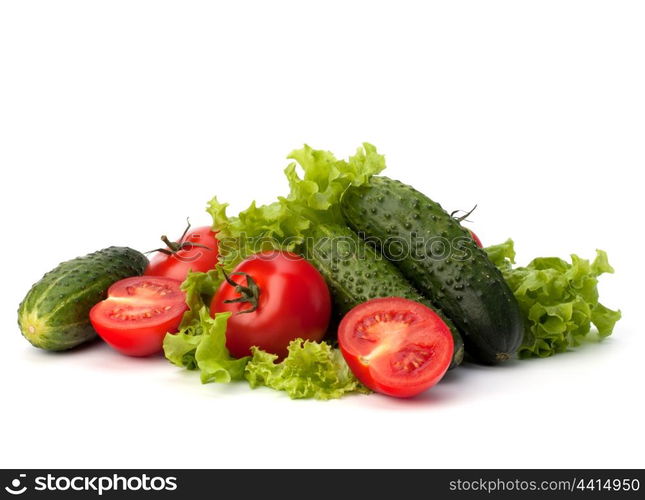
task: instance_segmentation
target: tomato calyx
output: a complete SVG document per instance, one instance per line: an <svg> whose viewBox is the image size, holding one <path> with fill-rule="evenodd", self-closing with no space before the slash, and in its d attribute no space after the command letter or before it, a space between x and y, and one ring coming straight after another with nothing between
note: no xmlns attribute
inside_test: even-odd
<svg viewBox="0 0 645 500"><path fill-rule="evenodd" d="M476 204L474 207L467 212L463 210L457 210L453 211L450 215L452 217L458 222L460 223L464 221L468 222L467 217L471 215L476 209L478 205ZM465 213L464 214L464 215L457 217L454 216L457 214L461 212Z"/></svg>
<svg viewBox="0 0 645 500"><path fill-rule="evenodd" d="M234 314L250 313L256 311L258 308L260 293L260 288L252 277L252 276L244 272L235 272L230 275L234 276L236 275L245 277L247 282L246 286L240 284L236 282L222 269L223 274L227 283L235 288L236 293L240 294L239 298L224 300L223 303L247 303L251 305L251 308L238 311Z"/></svg>
<svg viewBox="0 0 645 500"><path fill-rule="evenodd" d="M189 218L186 218L187 226L179 240L180 241L174 242L170 241L166 235L162 235L161 238L162 242L166 245L166 248L159 248L146 252L146 254L157 252L159 252L169 256L177 256L177 254L183 250L189 250L196 247L212 250L213 249L205 245L185 240L191 226Z"/></svg>

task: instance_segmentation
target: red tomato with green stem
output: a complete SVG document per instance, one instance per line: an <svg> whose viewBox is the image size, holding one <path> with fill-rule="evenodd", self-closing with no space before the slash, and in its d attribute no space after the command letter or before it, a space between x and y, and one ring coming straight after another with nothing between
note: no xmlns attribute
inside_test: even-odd
<svg viewBox="0 0 645 500"><path fill-rule="evenodd" d="M90 312L90 320L95 330L104 341L123 354L133 356L147 356L161 351L164 337L169 332L173 333L177 331L183 315L187 308L185 301L185 294L180 288L181 282L170 278L141 276L128 278L117 282L108 289L108 297L94 306Z"/></svg>
<svg viewBox="0 0 645 500"><path fill-rule="evenodd" d="M454 344L450 329L436 313L424 305L404 298L392 297L373 299L357 306L348 312L339 325L338 340L341 351L351 370L364 385L377 392L396 397L409 397L419 394L436 384L446 372L453 356Z"/></svg>
<svg viewBox="0 0 645 500"><path fill-rule="evenodd" d="M153 251L158 253L151 260L143 275L150 276L162 276L182 281L186 279L189 271L198 272L205 272L214 268L218 261L218 242L214 231L208 226L199 227L190 232L190 222L179 241L172 242L164 235L161 239L167 246Z"/></svg>
<svg viewBox="0 0 645 500"><path fill-rule="evenodd" d="M227 320L226 345L232 356L239 358L250 354L251 347L256 346L281 358L286 357L288 343L297 338L319 342L325 335L331 315L331 299L326 283L318 271L305 259L292 253L279 251L268 251L253 255L241 262L221 285L211 302L211 314L228 311L234 314Z"/></svg>

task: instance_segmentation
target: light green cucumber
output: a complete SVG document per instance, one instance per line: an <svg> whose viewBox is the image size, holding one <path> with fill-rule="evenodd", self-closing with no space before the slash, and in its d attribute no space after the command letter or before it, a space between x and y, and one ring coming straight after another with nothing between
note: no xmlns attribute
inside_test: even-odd
<svg viewBox="0 0 645 500"><path fill-rule="evenodd" d="M50 351L60 351L70 349L95 337L96 333L90 324L89 311L97 303L106 298L107 289L115 282L127 277L142 275L148 263L147 258L138 251L125 247L111 247L59 264L56 268L44 275L42 279L34 284L18 308L18 323L23 336L35 346Z"/></svg>

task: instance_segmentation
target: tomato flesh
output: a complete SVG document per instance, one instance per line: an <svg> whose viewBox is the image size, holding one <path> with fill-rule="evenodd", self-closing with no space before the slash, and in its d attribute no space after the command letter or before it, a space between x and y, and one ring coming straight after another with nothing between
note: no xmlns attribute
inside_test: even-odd
<svg viewBox="0 0 645 500"><path fill-rule="evenodd" d="M180 290L181 282L170 278L145 276L124 279L112 285L108 290L108 298L94 306L90 312L90 320L94 328L101 338L113 348L124 354L132 356L147 356L161 351L164 337L167 332L176 332L183 315L187 308L184 292Z"/></svg>
<svg viewBox="0 0 645 500"><path fill-rule="evenodd" d="M443 376L451 363L454 347L452 335L447 325L434 311L422 304L408 299L391 297L370 300L354 308L344 317L339 326L338 339L341 351L351 370L364 385L377 392L396 397L411 397L424 391L436 384Z"/></svg>
<svg viewBox="0 0 645 500"><path fill-rule="evenodd" d="M290 341L300 337L305 340L320 341L324 337L329 323L331 312L331 300L327 286L322 276L311 264L301 257L290 252L270 251L253 255L239 264L231 275L231 279L242 286L248 286L246 275L238 275L234 273L245 273L253 279L259 290L257 309L249 313L252 305L247 302L226 302L240 297L234 286L224 281L214 296L211 306L211 314L230 310L233 314L228 320L226 336L227 340L226 344L232 356L239 358L249 355L252 345L283 358L287 355L287 348Z"/></svg>
<svg viewBox="0 0 645 500"><path fill-rule="evenodd" d="M208 225L189 232L183 240L184 248L171 255L160 252L153 257L145 271L144 276L162 276L182 281L186 279L189 271L198 272L205 272L214 268L218 260L218 241L214 233ZM197 244L203 246L194 246L190 244Z"/></svg>

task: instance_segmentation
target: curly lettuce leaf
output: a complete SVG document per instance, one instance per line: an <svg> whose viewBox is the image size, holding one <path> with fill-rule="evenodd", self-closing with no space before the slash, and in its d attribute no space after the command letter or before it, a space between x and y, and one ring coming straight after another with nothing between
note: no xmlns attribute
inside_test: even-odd
<svg viewBox="0 0 645 500"><path fill-rule="evenodd" d="M210 305L212 298L219 287L223 280L223 274L216 268L206 272L190 272L180 287L186 293L186 302L188 309L184 315L179 329L191 326L198 329L197 333L200 334L199 328L201 327L198 316L201 309Z"/></svg>
<svg viewBox="0 0 645 500"><path fill-rule="evenodd" d="M194 324L182 329L177 333L167 333L164 338L163 345L164 354L167 359L176 366L183 367L189 370L193 370L197 368L197 363L195 357L196 350L201 340L201 335L195 335Z"/></svg>
<svg viewBox="0 0 645 500"><path fill-rule="evenodd" d="M524 341L518 352L520 358L547 357L567 350L578 345L590 337L591 325L595 325L600 339L610 335L621 316L620 311L614 311L599 303L598 284L598 277L605 273L614 273L605 252L598 249L595 261L591 262L571 254L571 263L556 257L536 258L525 267L514 267L515 252L513 241L509 239L504 243L485 248L490 260L500 269L518 301L524 315L526 323Z"/></svg>
<svg viewBox="0 0 645 500"><path fill-rule="evenodd" d="M232 358L226 346L226 325L231 313L217 313L213 319L207 307L202 307L199 311L197 319L192 323L175 334L169 333L164 338L163 347L166 358L175 365L189 369L199 369L202 383L227 383L233 380L242 380L246 364L250 358L248 357L238 359Z"/></svg>
<svg viewBox="0 0 645 500"><path fill-rule="evenodd" d="M512 239L508 239L503 243L486 247L485 250L490 261L497 267L503 271L510 269L515 262L516 253L514 249L514 243Z"/></svg>
<svg viewBox="0 0 645 500"><path fill-rule="evenodd" d="M207 308L202 308L200 312L200 322L203 326L202 339L195 351L195 360L200 371L202 383L216 382L221 383L227 383L233 380L242 380L249 357L236 359L231 356L226 346L226 332L227 320L231 316L231 312L218 313L212 319Z"/></svg>
<svg viewBox="0 0 645 500"><path fill-rule="evenodd" d="M362 147L358 148L356 153L347 160L337 160L332 153L321 150L315 150L306 145L301 149L294 151L287 157L296 161L287 166L285 174L289 182L290 192L288 197L284 201L291 210L319 224L344 224L340 208L340 200L342 195L349 186L360 186L366 184L372 176L381 172L385 167L385 157L379 154L374 146L368 143L363 143ZM298 173L298 165L304 174L301 178Z"/></svg>
<svg viewBox="0 0 645 500"><path fill-rule="evenodd" d="M222 203L215 197L208 203L207 210L213 219L213 227L217 232L220 263L226 270L230 270L242 260L249 255L266 250L275 249L293 251L304 241L304 232L308 229L310 222L298 215L290 211L283 201L278 201L271 204L258 207L254 202L236 217L228 217L226 211L228 204Z"/></svg>
<svg viewBox="0 0 645 500"><path fill-rule="evenodd" d="M268 205L257 206L255 202L235 217L227 216L227 203L222 203L215 197L207 204L207 212L211 215L219 243L220 262L228 270L249 255L268 249L278 249L290 251L298 251L315 224L343 223L339 205L341 196L350 185L359 186L368 182L371 177L385 168L384 156L379 154L374 146L365 142L349 160L337 160L333 154L327 151L314 149L306 145L301 149L293 151L287 158L295 160L284 171L290 187L289 194ZM298 168L302 169L302 178L298 172Z"/></svg>
<svg viewBox="0 0 645 500"><path fill-rule="evenodd" d="M192 370L197 368L197 362L195 358L196 350L201 341L205 326L211 326L208 322L202 320L202 310L207 310L212 298L223 279L222 273L216 268L207 272L190 272L180 287L185 292L188 309L183 316L179 328L179 332L173 334L169 333L164 337L163 348L165 356L172 364Z"/></svg>
<svg viewBox="0 0 645 500"><path fill-rule="evenodd" d="M371 392L359 383L350 370L338 349L334 349L324 342L319 343L298 339L291 342L288 348L289 354L282 362L276 364L277 356L264 352L256 347L252 348L252 357L246 366L245 377L253 389L262 385L285 392L293 399L310 398L326 400L340 397L349 393L367 393Z"/></svg>
<svg viewBox="0 0 645 500"><path fill-rule="evenodd" d="M198 321L175 334L167 334L163 345L166 358L176 365L191 370L199 370L202 383L226 383L246 379L252 388L263 386L286 392L292 399L311 398L323 400L339 398L348 393L370 393L352 374L338 349L334 349L325 342L319 343L298 339L290 342L288 357L276 364L277 356L266 352L256 347L252 347L252 356L238 359L232 358L226 347L226 322L231 313L221 313L211 318L207 308L201 308Z"/></svg>

